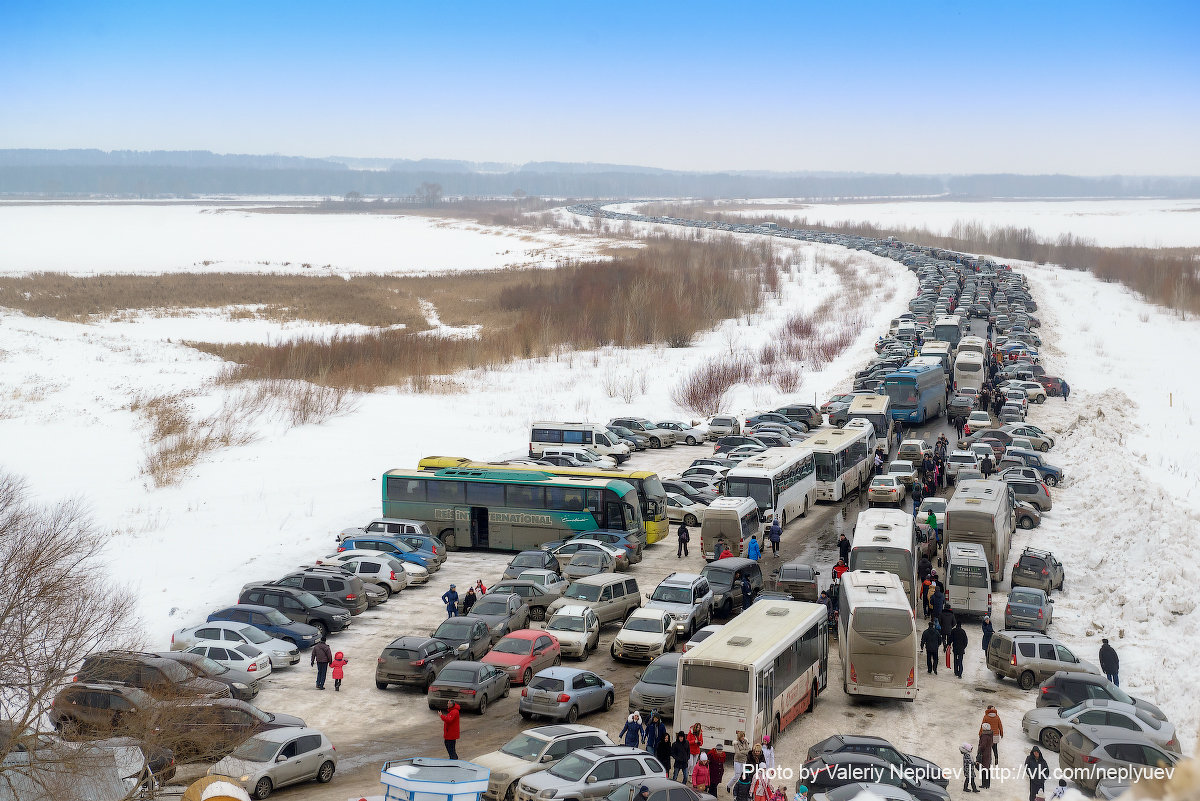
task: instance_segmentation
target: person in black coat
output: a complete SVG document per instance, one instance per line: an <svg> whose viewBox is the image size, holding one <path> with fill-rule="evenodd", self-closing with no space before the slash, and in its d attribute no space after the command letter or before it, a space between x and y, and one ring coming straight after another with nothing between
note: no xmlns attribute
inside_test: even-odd
<svg viewBox="0 0 1200 801"><path fill-rule="evenodd" d="M923 582L929 575L932 569L932 563L930 559L927 555L922 555L918 564L918 576L920 581Z"/></svg>
<svg viewBox="0 0 1200 801"><path fill-rule="evenodd" d="M1035 801L1038 794L1044 791L1045 783L1050 773L1049 768L1039 748L1035 745L1024 762L1022 770L1029 778L1030 785L1029 790L1029 801Z"/></svg>
<svg viewBox="0 0 1200 801"><path fill-rule="evenodd" d="M957 622L956 616L952 608L947 599L941 610L939 617L939 623L944 645L949 650L951 641L951 634Z"/></svg>
<svg viewBox="0 0 1200 801"><path fill-rule="evenodd" d="M955 677L962 678L963 672L963 665L965 652L968 645L968 636L966 631L962 627L961 621L956 620L949 639L953 655L953 665Z"/></svg>
<svg viewBox="0 0 1200 801"><path fill-rule="evenodd" d="M688 778L688 765L690 757L690 749L685 732L679 730L671 747L671 754L673 762L672 779L686 784Z"/></svg>
<svg viewBox="0 0 1200 801"><path fill-rule="evenodd" d="M1100 667L1108 679L1115 685L1119 686L1119 659L1116 652L1109 643L1108 639L1104 637L1099 653L1099 657Z"/></svg>
<svg viewBox="0 0 1200 801"><path fill-rule="evenodd" d="M690 540L690 533L685 524L681 522L677 530L677 559L688 555L688 544Z"/></svg>
<svg viewBox="0 0 1200 801"><path fill-rule="evenodd" d="M932 619L928 624L927 629L923 632L920 643L920 647L925 650L927 663L927 673L932 674L936 674L938 665L938 651L941 640L939 633L935 627Z"/></svg>
<svg viewBox="0 0 1200 801"><path fill-rule="evenodd" d="M986 479L991 475L994 469L994 464L990 455L986 455L980 464L980 471Z"/></svg>
<svg viewBox="0 0 1200 801"><path fill-rule="evenodd" d="M843 532L839 537L838 543L837 543L840 556L843 562L844 562L848 565L851 547L851 542Z"/></svg>

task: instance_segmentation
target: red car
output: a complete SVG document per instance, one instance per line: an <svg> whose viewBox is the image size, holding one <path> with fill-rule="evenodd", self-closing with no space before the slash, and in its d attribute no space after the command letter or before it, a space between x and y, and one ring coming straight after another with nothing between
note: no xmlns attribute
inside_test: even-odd
<svg viewBox="0 0 1200 801"><path fill-rule="evenodd" d="M1045 375L1038 375L1034 377L1042 386L1048 397L1058 397L1062 395L1062 380L1060 377Z"/></svg>
<svg viewBox="0 0 1200 801"><path fill-rule="evenodd" d="M544 668L561 663L560 647L556 638L543 631L527 629L521 629L506 635L483 657L482 662L504 670L508 675L511 683L526 685L538 671Z"/></svg>

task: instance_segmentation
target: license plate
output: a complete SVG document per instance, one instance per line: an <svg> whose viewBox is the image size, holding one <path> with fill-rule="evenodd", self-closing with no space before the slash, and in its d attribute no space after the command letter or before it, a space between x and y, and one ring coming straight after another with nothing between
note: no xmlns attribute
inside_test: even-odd
<svg viewBox="0 0 1200 801"><path fill-rule="evenodd" d="M874 674L873 678L875 682L886 683L890 683L892 680L892 674Z"/></svg>

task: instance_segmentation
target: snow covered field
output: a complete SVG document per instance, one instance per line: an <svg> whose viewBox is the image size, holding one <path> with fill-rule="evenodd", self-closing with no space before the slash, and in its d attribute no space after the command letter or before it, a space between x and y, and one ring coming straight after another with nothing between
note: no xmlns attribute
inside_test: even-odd
<svg viewBox="0 0 1200 801"><path fill-rule="evenodd" d="M205 205L0 204L0 275L55 270L78 275L102 273L245 272L318 274L379 273L415 273L504 268L515 266L554 266L559 258L594 254L603 242L548 230L537 233L477 225L469 222L413 216L317 213L262 213L236 205L217 207Z"/></svg>
<svg viewBox="0 0 1200 801"><path fill-rule="evenodd" d="M891 202L853 202L830 204L815 203L791 208L776 208L764 201L765 210L731 212L739 217L755 218L764 214L806 219L810 222L869 222L887 226L910 226L927 228L943 235L958 221L972 221L992 227L1029 227L1043 239L1053 239L1064 233L1094 239L1100 246L1200 247L1200 200L1120 199L1116 200L1024 201L965 202L930 200Z"/></svg>

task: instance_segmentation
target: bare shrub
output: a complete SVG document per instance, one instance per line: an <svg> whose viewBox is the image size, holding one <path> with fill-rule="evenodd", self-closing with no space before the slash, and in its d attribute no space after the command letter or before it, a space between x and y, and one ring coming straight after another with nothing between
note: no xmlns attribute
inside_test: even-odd
<svg viewBox="0 0 1200 801"><path fill-rule="evenodd" d="M736 384L751 380L755 373L753 364L747 357L741 356L702 364L672 389L671 394L672 402L681 409L701 417L710 417L720 412L729 391Z"/></svg>

